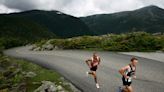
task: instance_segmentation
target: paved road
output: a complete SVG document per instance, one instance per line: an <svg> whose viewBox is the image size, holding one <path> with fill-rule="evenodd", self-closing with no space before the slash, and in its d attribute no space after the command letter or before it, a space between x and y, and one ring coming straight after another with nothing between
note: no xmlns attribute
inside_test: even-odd
<svg viewBox="0 0 164 92"><path fill-rule="evenodd" d="M164 52L120 52L123 54L130 55L134 55L139 57L148 58L150 59L159 61L164 62Z"/></svg>
<svg viewBox="0 0 164 92"><path fill-rule="evenodd" d="M4 53L10 56L12 56L30 60L35 63L39 64L43 66L54 70L60 73L61 74L75 85L84 92L118 92L116 91L119 85L122 85L121 81L121 77L118 73L119 68L124 66L128 64L130 59L132 56L111 52L98 52L98 53L101 57L102 61L97 72L98 74L98 79L100 83L101 87L101 89L96 89L94 82L92 78L85 75L85 73L88 69L84 61L92 55L92 51L88 51L70 50L66 50L48 51L44 51L36 52L27 50L31 47L19 47L14 49L6 50ZM144 58L139 58L138 56L139 62L137 69L137 79L133 81L134 92L164 92L164 63L162 62Z"/></svg>

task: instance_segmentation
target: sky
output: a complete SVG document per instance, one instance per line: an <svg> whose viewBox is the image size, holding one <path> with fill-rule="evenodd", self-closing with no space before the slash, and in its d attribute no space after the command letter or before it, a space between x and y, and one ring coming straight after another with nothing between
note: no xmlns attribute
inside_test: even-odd
<svg viewBox="0 0 164 92"><path fill-rule="evenodd" d="M159 7L164 8L164 0L0 0L0 13L6 13L19 12L28 10L32 10L36 9L41 10L55 10L60 11L67 14L78 17L82 16L86 16L90 15L108 13L113 13L123 11L135 10L136 9L151 5L155 5Z"/></svg>

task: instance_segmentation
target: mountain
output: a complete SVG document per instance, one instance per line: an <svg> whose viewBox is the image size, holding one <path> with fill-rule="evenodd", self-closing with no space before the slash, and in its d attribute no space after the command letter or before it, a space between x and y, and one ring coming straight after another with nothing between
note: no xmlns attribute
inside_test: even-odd
<svg viewBox="0 0 164 92"><path fill-rule="evenodd" d="M71 37L85 35L90 35L92 34L89 30L88 26L82 21L78 18L68 15L58 11L50 11L36 10L32 10L30 11L26 11L21 13L15 14L10 15L12 16L16 16L23 17L29 20L31 20L41 25L42 26L43 26L49 30L49 31L54 33L55 34L60 37L66 38L67 37Z"/></svg>
<svg viewBox="0 0 164 92"><path fill-rule="evenodd" d="M49 32L47 28L42 26L39 24L25 18L16 16L2 15L0 15L0 37L3 38L1 37L8 38L16 38L24 40L31 40L29 39L34 40L35 38L35 40L43 38L51 38L56 36L51 32Z"/></svg>
<svg viewBox="0 0 164 92"><path fill-rule="evenodd" d="M34 10L30 10L32 11L27 11L18 13L6 14L0 14L0 37L9 37L18 38L24 40L33 39L31 40L38 39L53 38L55 37L64 38L77 36L84 35L90 35L92 34L89 30L88 26L82 21L78 18L68 15L61 13L63 12L55 11L50 11Z"/></svg>
<svg viewBox="0 0 164 92"><path fill-rule="evenodd" d="M34 10L26 11L18 13L6 14L0 14L0 38L14 38L21 39L22 41L31 40L29 41L34 41L38 39L47 39L56 37L63 38L73 37L77 36L86 35L94 35L94 34L98 35L110 33L122 33L134 31L145 31L151 33L164 32L164 10L156 6L148 6L143 8L132 11L128 11L115 13L111 14L101 14L90 16L77 18L63 13L58 11L52 11Z"/></svg>
<svg viewBox="0 0 164 92"><path fill-rule="evenodd" d="M89 27L91 31L98 35L110 33L122 33L136 31L143 31L151 33L164 32L164 9L162 9L156 6L152 5L145 7L132 11L127 11L110 14L101 14L84 17L81 17L81 21L82 19Z"/></svg>

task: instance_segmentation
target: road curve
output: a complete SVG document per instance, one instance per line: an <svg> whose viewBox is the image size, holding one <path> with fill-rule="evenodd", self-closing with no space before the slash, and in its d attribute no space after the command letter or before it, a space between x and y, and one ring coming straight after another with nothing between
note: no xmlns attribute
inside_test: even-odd
<svg viewBox="0 0 164 92"><path fill-rule="evenodd" d="M20 47L11 49L4 51L4 54L15 57L20 58L26 59L43 66L56 71L63 75L64 77L70 81L80 89L81 91L86 92L117 92L118 86L122 85L121 78L122 77L118 74L118 70L122 67L128 64L131 61L129 61L132 56L128 55L125 55L118 53L101 51L97 53L100 55L102 61L97 72L99 82L101 87L100 89L96 89L93 79L91 77L87 77L85 73L85 72L89 70L84 61L89 58L90 58L93 52L91 51L70 50L64 50L44 51L29 51L30 46L25 46L27 47ZM162 62L157 61L149 59L138 57L139 61L139 63L137 69L137 79L133 80L133 84L132 85L134 89L134 92L164 92L164 63Z"/></svg>

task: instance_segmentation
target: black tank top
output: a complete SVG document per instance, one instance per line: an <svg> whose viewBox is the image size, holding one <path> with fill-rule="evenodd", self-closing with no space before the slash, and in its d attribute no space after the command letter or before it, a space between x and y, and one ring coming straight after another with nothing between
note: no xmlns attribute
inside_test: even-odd
<svg viewBox="0 0 164 92"><path fill-rule="evenodd" d="M132 64L129 64L130 68L130 70L127 74L127 76L131 77L132 76L135 74L136 68L136 66L134 70L133 69L131 65Z"/></svg>

